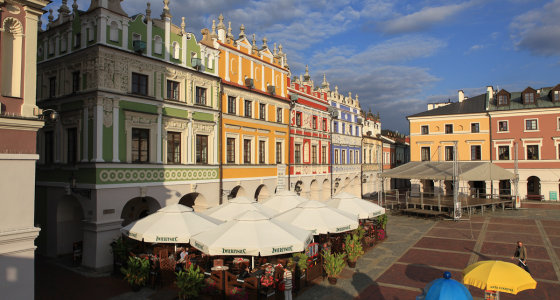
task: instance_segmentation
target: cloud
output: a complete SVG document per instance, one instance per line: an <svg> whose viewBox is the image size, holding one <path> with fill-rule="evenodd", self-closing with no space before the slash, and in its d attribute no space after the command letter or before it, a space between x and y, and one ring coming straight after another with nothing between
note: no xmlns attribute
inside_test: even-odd
<svg viewBox="0 0 560 300"><path fill-rule="evenodd" d="M560 55L560 0L556 0L544 5L544 7L535 9L527 12L514 18L510 25L510 28L512 32L511 36L516 46L521 49L527 50L536 55L549 56L556 55Z"/></svg>
<svg viewBox="0 0 560 300"><path fill-rule="evenodd" d="M487 46L478 44L476 45L474 45L469 48L465 53L466 55L467 53L467 55L480 50L484 49Z"/></svg>
<svg viewBox="0 0 560 300"><path fill-rule="evenodd" d="M460 4L453 4L434 7L426 7L418 11L411 14L398 16L398 17L381 23L380 28L383 32L393 34L416 32L424 30L444 21L471 6L474 2L465 2Z"/></svg>

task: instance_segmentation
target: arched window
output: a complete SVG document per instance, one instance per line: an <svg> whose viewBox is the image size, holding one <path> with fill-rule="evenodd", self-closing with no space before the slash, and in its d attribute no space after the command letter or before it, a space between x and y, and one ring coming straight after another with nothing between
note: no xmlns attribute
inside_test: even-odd
<svg viewBox="0 0 560 300"><path fill-rule="evenodd" d="M180 48L178 43L177 42L173 42L171 51L173 59L180 59Z"/></svg>
<svg viewBox="0 0 560 300"><path fill-rule="evenodd" d="M1 61L2 82L1 85L1 94L5 96L20 97L21 93L22 67L23 31L22 24L16 19L8 17L4 20L2 36L1 39L1 53L3 53Z"/></svg>
<svg viewBox="0 0 560 300"><path fill-rule="evenodd" d="M208 59L207 67L210 69L213 69L214 57L214 55L213 54L209 54L207 59Z"/></svg>
<svg viewBox="0 0 560 300"><path fill-rule="evenodd" d="M118 24L116 21L112 21L110 25L110 40L114 42L118 42L119 40L119 31Z"/></svg>
<svg viewBox="0 0 560 300"><path fill-rule="evenodd" d="M162 54L162 39L161 37L156 35L154 38L154 53L157 54Z"/></svg>

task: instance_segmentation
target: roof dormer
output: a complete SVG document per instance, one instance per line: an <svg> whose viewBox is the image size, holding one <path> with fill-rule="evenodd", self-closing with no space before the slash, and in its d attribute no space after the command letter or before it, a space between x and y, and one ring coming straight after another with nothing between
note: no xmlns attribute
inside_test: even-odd
<svg viewBox="0 0 560 300"><path fill-rule="evenodd" d="M506 106L510 104L511 94L505 90L503 89L496 94L496 102L497 106Z"/></svg>
<svg viewBox="0 0 560 300"><path fill-rule="evenodd" d="M554 102L560 102L560 84L559 84L550 90L549 95L550 99Z"/></svg>
<svg viewBox="0 0 560 300"><path fill-rule="evenodd" d="M530 87L528 87L521 93L522 103L525 104L535 104L537 96L537 91L534 89Z"/></svg>

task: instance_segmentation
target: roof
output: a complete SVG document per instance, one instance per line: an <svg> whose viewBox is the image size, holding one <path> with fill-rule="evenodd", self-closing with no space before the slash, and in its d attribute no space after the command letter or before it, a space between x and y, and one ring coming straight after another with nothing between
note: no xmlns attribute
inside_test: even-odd
<svg viewBox="0 0 560 300"><path fill-rule="evenodd" d="M549 95L549 91L556 89L559 85L555 87L546 87L540 89L540 95L538 93L534 103L530 104L523 104L522 98L521 96L523 92L510 92L510 101L509 105L503 105L497 106L497 96L495 96L493 100L489 102L489 111L503 111L523 109L549 108L554 107L560 107L560 102L554 102Z"/></svg>
<svg viewBox="0 0 560 300"><path fill-rule="evenodd" d="M410 162L396 168L383 172L380 177L392 178L413 179L453 180L453 162ZM514 174L490 162L460 161L459 163L459 180L470 181L505 180L514 178Z"/></svg>
<svg viewBox="0 0 560 300"><path fill-rule="evenodd" d="M452 115L463 114L481 113L486 112L485 108L486 100L486 94L482 94L477 96L467 99L461 102L454 102L448 105L439 107L435 109L429 110L408 116L407 118L415 117L434 116Z"/></svg>

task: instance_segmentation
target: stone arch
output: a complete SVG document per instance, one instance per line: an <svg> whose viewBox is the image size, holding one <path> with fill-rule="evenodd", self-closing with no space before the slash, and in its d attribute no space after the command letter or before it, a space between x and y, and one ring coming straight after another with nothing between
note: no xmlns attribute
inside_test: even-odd
<svg viewBox="0 0 560 300"><path fill-rule="evenodd" d="M320 194L320 188L319 184L317 180L312 180L310 184L310 195L309 199L312 200L321 201L325 201L328 199L321 199Z"/></svg>
<svg viewBox="0 0 560 300"><path fill-rule="evenodd" d="M527 195L541 195L541 187L540 178L536 176L530 176L527 180Z"/></svg>
<svg viewBox="0 0 560 300"><path fill-rule="evenodd" d="M259 202L262 202L270 197L270 193L268 188L266 185L262 184L260 185L259 185L255 192L254 199Z"/></svg>
<svg viewBox="0 0 560 300"><path fill-rule="evenodd" d="M331 186L330 181L329 179L325 179L322 183L321 190L321 195L320 197L322 201L326 201L331 198Z"/></svg>
<svg viewBox="0 0 560 300"><path fill-rule="evenodd" d="M202 194L195 192L184 195L180 200L179 203L180 204L193 208L193 210L198 211L203 211L207 209L209 207L207 199Z"/></svg>
<svg viewBox="0 0 560 300"><path fill-rule="evenodd" d="M247 196L247 194L244 188L238 185L239 186L237 186L233 188L228 196L228 199L231 199L242 196Z"/></svg>
<svg viewBox="0 0 560 300"><path fill-rule="evenodd" d="M124 227L132 222L142 218L155 212L162 207L157 200L151 197L137 197L128 201L124 206L121 213L122 225Z"/></svg>
<svg viewBox="0 0 560 300"><path fill-rule="evenodd" d="M58 255L69 254L73 252L73 243L83 241L83 228L84 212L81 204L77 198L72 196L64 196L57 202L56 217L56 239L57 243L56 254Z"/></svg>

